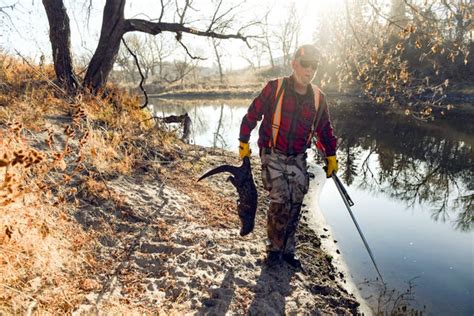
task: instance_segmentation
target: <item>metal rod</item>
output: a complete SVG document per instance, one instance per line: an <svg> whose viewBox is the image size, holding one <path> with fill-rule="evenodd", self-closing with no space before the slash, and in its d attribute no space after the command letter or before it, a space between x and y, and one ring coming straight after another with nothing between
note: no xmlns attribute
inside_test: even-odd
<svg viewBox="0 0 474 316"><path fill-rule="evenodd" d="M371 250L363 234L361 229L358 224L352 211L350 207L351 206L349 202L350 201L351 201L353 206L354 204L347 193L347 192L342 184L336 174L332 173L332 178L334 181L336 186L339 191L349 213L359 233L371 259L376 270L382 282L385 283L381 274L378 268Z"/></svg>
<svg viewBox="0 0 474 316"><path fill-rule="evenodd" d="M334 174L335 177L333 178L336 182L337 187L340 188L340 193L343 194L343 195L347 201L350 207L354 205L354 203L347 192L347 191L338 177Z"/></svg>

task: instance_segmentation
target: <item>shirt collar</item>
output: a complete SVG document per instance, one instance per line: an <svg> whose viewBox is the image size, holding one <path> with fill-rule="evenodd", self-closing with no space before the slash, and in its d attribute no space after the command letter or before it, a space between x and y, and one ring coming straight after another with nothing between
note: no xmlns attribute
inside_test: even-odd
<svg viewBox="0 0 474 316"><path fill-rule="evenodd" d="M291 76L287 77L288 81L288 83L287 87L291 89L292 92L296 94L297 93L294 88L295 81L293 73ZM313 89L311 84L312 83L308 84L308 88L306 94L303 96L314 98L314 94Z"/></svg>

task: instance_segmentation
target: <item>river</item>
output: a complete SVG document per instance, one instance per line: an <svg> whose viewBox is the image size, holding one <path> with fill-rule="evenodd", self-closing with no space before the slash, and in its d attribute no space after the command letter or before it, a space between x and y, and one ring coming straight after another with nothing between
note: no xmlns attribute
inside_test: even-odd
<svg viewBox="0 0 474 316"><path fill-rule="evenodd" d="M407 310L414 309L429 315L474 315L474 240L473 236L474 194L474 135L472 119L466 118L426 123L395 114L380 114L375 106L360 104L354 107L346 101L340 101L338 105L331 107L331 113L335 132L339 139L338 156L340 167L338 174L355 204L352 209L373 253L386 284L384 288L376 278L377 274L334 184L327 180L322 190L319 205L331 235L322 236L337 244L338 254L347 266L352 280L358 287L361 294L374 310L390 313L394 307L407 306ZM153 100L155 116L188 113L192 121L190 141L199 145L236 150L239 126L242 116L246 113L248 102L228 101L197 102L185 104L177 101L172 105L161 104L160 100ZM257 128L251 135L251 147L256 155Z"/></svg>

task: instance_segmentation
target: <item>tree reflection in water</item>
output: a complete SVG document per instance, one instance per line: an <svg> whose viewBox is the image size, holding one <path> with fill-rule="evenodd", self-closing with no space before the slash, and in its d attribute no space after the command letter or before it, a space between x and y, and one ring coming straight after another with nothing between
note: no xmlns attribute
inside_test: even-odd
<svg viewBox="0 0 474 316"><path fill-rule="evenodd" d="M473 132L468 120L457 120L454 126L445 121L436 123L415 122L396 114L379 115L373 108L357 105L357 111L347 107L333 107L331 111L333 124L340 140L338 151L341 178L349 185L354 183L363 189L379 192L383 192L391 197L404 201L410 206L420 203L430 206L433 220L446 221L453 217L455 228L465 231L472 230L474 211L474 195Z"/></svg>

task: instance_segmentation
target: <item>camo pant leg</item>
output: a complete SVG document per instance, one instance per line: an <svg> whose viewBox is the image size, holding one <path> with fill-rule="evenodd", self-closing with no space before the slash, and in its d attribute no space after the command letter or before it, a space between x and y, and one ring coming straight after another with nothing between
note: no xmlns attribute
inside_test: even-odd
<svg viewBox="0 0 474 316"><path fill-rule="evenodd" d="M308 192L309 180L306 168L306 155L302 154L295 156L287 156L283 154L273 152L269 154L262 153L261 157L262 163L262 178L264 186L269 192L269 197L271 202L267 218L267 230L269 242L269 250L274 251L281 251L285 249L285 243L289 240L288 251L294 251L295 243L294 237L299 219L299 209L292 205L301 206L304 196ZM281 209L273 206L275 204L282 205Z"/></svg>
<svg viewBox="0 0 474 316"><path fill-rule="evenodd" d="M289 183L291 191L291 204L301 204L303 201L305 195L308 191L309 187L309 176L307 170L307 164L306 160L307 156L305 153L292 157L288 157L287 168L287 172L291 174L289 179L290 183Z"/></svg>
<svg viewBox="0 0 474 316"><path fill-rule="evenodd" d="M268 153L262 153L261 157L262 167L262 180L264 187L269 193L270 201L275 203L282 204L288 203L290 199L290 190L288 181L286 173L286 156L276 153L266 154Z"/></svg>
<svg viewBox="0 0 474 316"><path fill-rule="evenodd" d="M271 202L267 214L267 235L269 240L268 251L283 251L285 244L285 232L286 228L289 218L289 209L288 205Z"/></svg>
<svg viewBox="0 0 474 316"><path fill-rule="evenodd" d="M301 207L304 197L308 190L309 186L309 177L307 172L306 155L304 154L289 158L288 165L288 170L293 176L289 177L290 181L291 202L289 214L289 219L286 231L286 242L284 251L285 253L294 254L296 246L296 239L295 237L300 218Z"/></svg>
<svg viewBox="0 0 474 316"><path fill-rule="evenodd" d="M289 219L286 231L286 239L287 239L284 250L284 253L290 254L294 254L296 249L296 239L295 237L297 228L300 220L301 204L292 204L289 213Z"/></svg>

